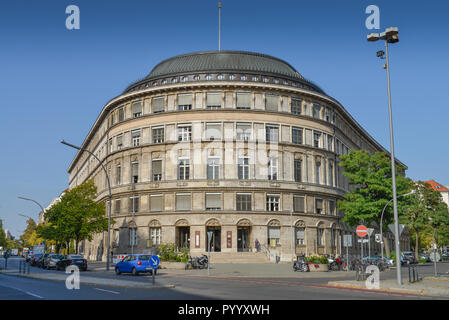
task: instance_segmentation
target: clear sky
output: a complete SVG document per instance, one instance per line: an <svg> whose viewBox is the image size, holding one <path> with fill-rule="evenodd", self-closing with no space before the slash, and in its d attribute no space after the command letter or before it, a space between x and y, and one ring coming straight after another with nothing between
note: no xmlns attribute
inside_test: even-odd
<svg viewBox="0 0 449 320"><path fill-rule="evenodd" d="M34 203L17 199L21 195L35 199L45 207L68 186L67 168L75 154L74 150L60 144L61 139L80 145L106 102L118 95L132 82L147 75L158 62L175 55L197 51L218 49L218 12L216 0L177 1L119 0L110 1L90 0L15 0L0 2L0 92L2 149L0 159L0 218L16 237L25 229L26 221L19 213L37 218L38 208ZM355 119L378 141L389 150L388 116L386 74L375 52L384 48L382 42L368 43L365 35L377 30L366 30L366 6L373 4L380 8L380 28L399 26L400 42L390 47L391 79L396 156L408 166L407 176L417 180L432 179L449 186L449 161L448 134L449 105L447 95L449 91L449 36L448 2L440 0L413 1L361 0L337 1L333 0L307 1L223 0L222 19L222 49L262 52L286 60L305 77L317 83L331 96L340 101ZM65 24L67 6L73 4L80 8L80 30L67 30Z"/></svg>

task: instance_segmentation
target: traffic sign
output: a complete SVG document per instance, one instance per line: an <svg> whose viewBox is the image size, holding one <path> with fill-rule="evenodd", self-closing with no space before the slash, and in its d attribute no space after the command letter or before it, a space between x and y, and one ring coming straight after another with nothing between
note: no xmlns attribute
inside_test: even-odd
<svg viewBox="0 0 449 320"><path fill-rule="evenodd" d="M352 235L344 235L343 239L343 243L344 247L352 247Z"/></svg>
<svg viewBox="0 0 449 320"><path fill-rule="evenodd" d="M375 240L377 243L381 243L382 242L381 235L382 234L375 234Z"/></svg>
<svg viewBox="0 0 449 320"><path fill-rule="evenodd" d="M150 258L149 264L150 262L150 267L155 268L157 268L159 266L160 260L158 256L156 255L152 255Z"/></svg>
<svg viewBox="0 0 449 320"><path fill-rule="evenodd" d="M357 239L358 243L367 243L370 241L367 239L358 239L358 241Z"/></svg>
<svg viewBox="0 0 449 320"><path fill-rule="evenodd" d="M372 228L367 228L368 237L372 237L371 236L374 231L374 229Z"/></svg>
<svg viewBox="0 0 449 320"><path fill-rule="evenodd" d="M399 224L399 236L400 236L405 226L404 224ZM394 225L395 224L391 224L387 226L389 227L389 228L392 233L395 234Z"/></svg>
<svg viewBox="0 0 449 320"><path fill-rule="evenodd" d="M359 225L356 230L356 234L360 237L362 237L362 238L366 236L368 231L366 227L367 226L361 225Z"/></svg>
<svg viewBox="0 0 449 320"><path fill-rule="evenodd" d="M430 260L433 262L435 262L435 258L436 258L436 262L439 262L441 258L439 253L437 252L433 252L428 256L430 256Z"/></svg>

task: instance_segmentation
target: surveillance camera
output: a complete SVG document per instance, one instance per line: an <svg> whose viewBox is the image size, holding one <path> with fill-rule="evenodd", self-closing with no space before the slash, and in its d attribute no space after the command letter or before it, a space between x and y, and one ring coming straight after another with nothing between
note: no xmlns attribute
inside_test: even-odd
<svg viewBox="0 0 449 320"><path fill-rule="evenodd" d="M384 57L382 56L386 53L382 50L381 50L377 52L377 57Z"/></svg>

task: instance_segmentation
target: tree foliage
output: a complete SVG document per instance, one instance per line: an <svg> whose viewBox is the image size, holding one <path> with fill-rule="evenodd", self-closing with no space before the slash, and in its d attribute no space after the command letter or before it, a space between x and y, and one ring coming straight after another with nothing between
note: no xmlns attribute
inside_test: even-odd
<svg viewBox="0 0 449 320"><path fill-rule="evenodd" d="M33 245L30 242L30 240L37 227L36 223L33 219L29 218L27 221L27 226L23 233L20 237L20 240L24 242L23 243L25 247L29 247Z"/></svg>
<svg viewBox="0 0 449 320"><path fill-rule="evenodd" d="M0 246L4 248L6 248L7 244L6 239L6 235L3 229L2 221L0 218Z"/></svg>
<svg viewBox="0 0 449 320"><path fill-rule="evenodd" d="M390 159L388 155L384 152L377 152L371 155L368 151L362 150L352 150L346 155L341 156L341 161L339 165L344 168L343 175L350 180L350 190L345 196L345 200L338 201L338 208L346 213L342 220L350 226L354 226L363 223L369 225L374 222L379 224L382 211L386 204L393 198L392 189L392 173ZM405 171L405 167L396 163L396 183L397 195L408 193L411 187L412 181L399 174ZM393 204L386 207L383 218L383 229L386 230L388 225L392 223L394 219L393 214ZM403 208L407 205L409 200L405 198L398 198L398 212L401 212Z"/></svg>

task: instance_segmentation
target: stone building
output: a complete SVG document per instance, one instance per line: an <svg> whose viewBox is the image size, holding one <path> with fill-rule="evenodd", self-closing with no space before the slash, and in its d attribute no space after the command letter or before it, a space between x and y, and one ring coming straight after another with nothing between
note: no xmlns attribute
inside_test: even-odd
<svg viewBox="0 0 449 320"><path fill-rule="evenodd" d="M352 252L356 252L354 230L341 223L343 212L338 212L336 204L348 189L348 182L338 164L340 156L354 149L385 151L351 116L342 105L313 83L307 80L285 61L264 54L235 51L211 51L181 55L162 61L145 78L134 83L104 106L82 145L100 158L107 168L112 190L112 215L115 223L111 228L111 247L114 254L146 252L157 244L174 243L178 248L189 247L192 254L206 252L207 232L211 231L211 250L215 252L253 254L256 238L263 254L288 260L297 254L340 254L343 250L340 235L351 233L354 237ZM78 152L68 169L70 189L88 179L94 179L99 191L98 201L108 202L107 178L97 160L86 152ZM83 244L84 254L91 259L105 259L107 233L97 235L93 241Z"/></svg>

